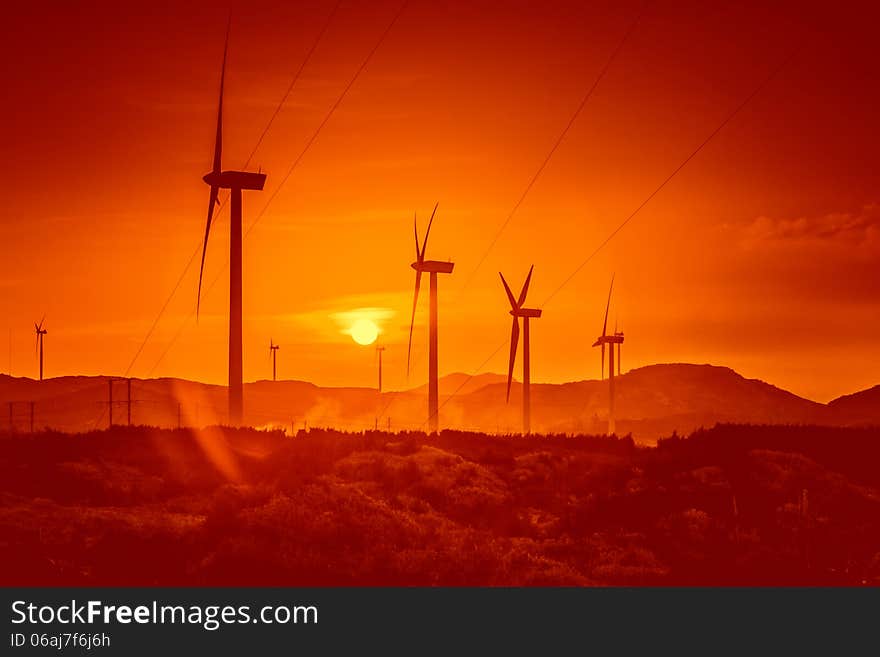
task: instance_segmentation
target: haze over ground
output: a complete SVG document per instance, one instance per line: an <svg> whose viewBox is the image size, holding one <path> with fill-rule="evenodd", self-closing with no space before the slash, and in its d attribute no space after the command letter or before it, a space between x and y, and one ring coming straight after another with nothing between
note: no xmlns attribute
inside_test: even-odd
<svg viewBox="0 0 880 657"><path fill-rule="evenodd" d="M808 424L853 426L880 425L880 386L822 404L800 397L762 381L745 379L731 369L706 365L666 364L635 369L617 378L617 433L647 444L676 433L683 436L699 428L727 422L762 424ZM258 427L284 429L290 435L307 427L329 427L351 431L369 430L426 431L424 387L378 394L375 389L350 387L328 388L301 381L262 381L245 384L245 423ZM0 400L15 400L13 425L19 432L29 429L29 401L35 401L35 427L79 432L106 427L110 420L107 414L108 385L106 377L64 377L40 382L0 375ZM492 373L470 379L464 374L455 374L440 379L441 428L492 433L515 433L521 431L521 385L514 383L510 402L505 404L506 377ZM132 381L132 423L138 425L199 427L227 423L227 388L177 379L137 380ZM607 381L590 380L560 384L532 384L534 432L604 434L607 429ZM120 380L114 384L114 424L127 423L126 384Z"/></svg>

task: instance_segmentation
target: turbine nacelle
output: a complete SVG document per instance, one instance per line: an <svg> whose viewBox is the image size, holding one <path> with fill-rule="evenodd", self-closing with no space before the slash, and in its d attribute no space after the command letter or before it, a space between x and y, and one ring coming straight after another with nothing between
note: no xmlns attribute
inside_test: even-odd
<svg viewBox="0 0 880 657"><path fill-rule="evenodd" d="M229 189L252 190L260 191L263 190L266 178L266 174L240 171L224 171L216 172L212 171L203 176L203 181L213 188Z"/></svg>
<svg viewBox="0 0 880 657"><path fill-rule="evenodd" d="M516 309L510 309L509 314L515 317L519 317L540 318L542 314L542 309L522 308L518 308Z"/></svg>
<svg viewBox="0 0 880 657"><path fill-rule="evenodd" d="M601 346L604 344L619 344L624 342L624 333L615 333L617 334L603 336L599 336L592 346L594 347Z"/></svg>
<svg viewBox="0 0 880 657"><path fill-rule="evenodd" d="M416 271L422 273L438 273L448 274L452 273L454 266L453 262L416 260L418 261L411 263L411 267Z"/></svg>

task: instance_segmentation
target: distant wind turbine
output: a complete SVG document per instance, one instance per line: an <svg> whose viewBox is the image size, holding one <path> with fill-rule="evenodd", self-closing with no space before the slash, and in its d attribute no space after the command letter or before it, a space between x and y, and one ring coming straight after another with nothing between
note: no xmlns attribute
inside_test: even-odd
<svg viewBox="0 0 880 657"><path fill-rule="evenodd" d="M38 353L39 357L39 380L43 381L43 365L44 361L43 354L43 337L47 334L47 330L42 327L45 319L45 314L38 325L37 323L34 324L36 335L36 345L35 349Z"/></svg>
<svg viewBox="0 0 880 657"><path fill-rule="evenodd" d="M614 278L612 275L611 285L609 291L602 331L602 333L593 344L592 347L601 346L601 353L602 379L604 379L605 349L606 344L610 345L609 350L609 398L608 421L608 434L615 434L615 422L615 344L620 354L620 346L624 341L624 333L615 331L612 335L607 335L607 323Z"/></svg>
<svg viewBox="0 0 880 657"><path fill-rule="evenodd" d="M202 178L210 187L210 193L200 271L197 301L197 317L200 306L200 294L202 283L206 250L215 207L220 189L230 189L230 256L229 261L230 275L228 394L229 422L235 426L242 423L243 406L242 321L242 190L263 190L266 174L237 171L221 171L222 134L222 117L226 59L228 47L229 33L227 29L221 73L215 144L212 170Z"/></svg>
<svg viewBox="0 0 880 657"><path fill-rule="evenodd" d="M514 297L503 275L499 272L506 293L511 306L510 313L513 317L511 337L507 389L507 402L509 399L520 330L519 321L521 317L523 321L523 392L522 396L523 410L523 435L529 435L531 428L530 381L530 337L529 322L530 318L540 318L543 311L539 309L523 308L534 266L532 265L526 278L518 298Z"/></svg>
<svg viewBox="0 0 880 657"><path fill-rule="evenodd" d="M270 337L270 352L272 359L272 363L273 381L276 381L276 357L279 346L274 344L272 339Z"/></svg>
<svg viewBox="0 0 880 657"><path fill-rule="evenodd" d="M429 376L428 385L429 429L431 433L437 433L439 425L438 338L438 309L437 274L451 274L455 263L425 260L426 247L432 224L439 203L437 203L432 212L421 248L419 244L417 220L414 215L414 229L416 252L416 261L410 265L416 272L413 304L407 356L407 375L409 375L411 356L412 337L422 273L429 273L430 277L429 295L430 299L429 318Z"/></svg>

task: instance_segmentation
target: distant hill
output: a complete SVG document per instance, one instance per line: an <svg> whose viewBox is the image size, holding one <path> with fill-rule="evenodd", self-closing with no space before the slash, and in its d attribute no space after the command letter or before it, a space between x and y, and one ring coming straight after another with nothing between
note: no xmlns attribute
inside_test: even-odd
<svg viewBox="0 0 880 657"><path fill-rule="evenodd" d="M616 412L618 433L632 432L637 438L652 440L676 430L680 433L719 422L803 424L821 422L826 418L826 407L761 381L746 379L729 368L706 365L678 364L661 364L636 369L616 378ZM533 423L536 430L568 432L574 431L603 432L607 425L608 382L592 380L557 385L539 384L532 387ZM521 385L517 383L512 387L510 404L504 404L505 385L498 384L484 387L461 402L463 426L485 426L493 421L502 429L506 426L515 431L520 427Z"/></svg>
<svg viewBox="0 0 880 657"><path fill-rule="evenodd" d="M836 419L836 423L846 425L880 425L880 384L869 389L840 397L830 402L828 408Z"/></svg>
<svg viewBox="0 0 880 657"><path fill-rule="evenodd" d="M880 424L880 386L838 399L827 405L813 402L757 379L746 379L728 367L688 364L657 364L629 371L616 379L617 432L650 443L675 431L682 434L721 422L748 423L853 425ZM296 428L322 426L356 431L377 426L392 430L425 428L427 386L379 394L375 389L353 387L327 388L300 381L259 381L245 384L245 423L258 427ZM81 431L108 425L108 377L61 377L42 381L0 375L0 428L8 424L8 401L14 401L12 424L17 431L29 429L30 401L35 402L35 428L50 427L66 431ZM521 383L514 382L509 403L505 401L506 376L493 373L472 376L456 373L440 378L441 426L496 433L515 433L521 429ZM227 396L226 387L170 378L132 381L132 423L170 427L221 424L226 420ZM589 380L559 384L532 384L532 426L535 431L567 433L604 433L607 427L608 381ZM126 382L116 379L113 390L113 423L127 422Z"/></svg>
<svg viewBox="0 0 880 657"><path fill-rule="evenodd" d="M467 394L474 392L488 385L502 383L506 386L507 377L501 374L489 373L485 373L474 375L469 375L465 373L457 372L439 378L438 382L439 394L443 396ZM427 384L425 384L411 389L406 392L422 393L427 394Z"/></svg>

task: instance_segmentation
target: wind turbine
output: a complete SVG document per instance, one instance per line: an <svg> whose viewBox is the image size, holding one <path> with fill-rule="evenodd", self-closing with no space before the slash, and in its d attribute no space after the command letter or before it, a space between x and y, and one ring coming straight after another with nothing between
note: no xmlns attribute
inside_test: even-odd
<svg viewBox="0 0 880 657"><path fill-rule="evenodd" d="M534 266L532 265L526 278L518 298L514 297L503 275L499 272L506 293L511 306L510 314L513 315L506 400L509 402L509 398L520 331L519 320L523 318L523 393L522 397L523 407L523 435L529 435L531 425L530 386L530 337L529 322L530 318L540 318L542 313L541 309L523 308Z"/></svg>
<svg viewBox="0 0 880 657"><path fill-rule="evenodd" d="M34 324L36 335L36 347L35 347L39 354L39 380L42 381L43 379L43 336L47 334L47 330L43 328L43 323L45 319L45 314L38 325L37 323Z"/></svg>
<svg viewBox="0 0 880 657"><path fill-rule="evenodd" d="M220 189L230 189L230 255L229 259L230 279L229 333L228 395L229 421L234 425L241 425L243 413L242 332L242 190L263 190L266 174L221 169L223 96L229 33L227 29L221 74L213 164L212 170L202 178L210 187L210 193L200 271L197 305L198 316L206 250L215 207Z"/></svg>
<svg viewBox="0 0 880 657"><path fill-rule="evenodd" d="M617 345L619 355L620 346L624 341L624 333L616 331L611 335L607 335L607 324L611 295L613 288L614 277L612 276L611 284L609 291L602 331L602 333L593 344L592 347L601 346L601 354L602 378L604 380L605 348L606 344L610 345L609 352L609 397L608 434L615 434L615 385L614 380L615 374L614 370L615 362L615 345Z"/></svg>
<svg viewBox="0 0 880 657"><path fill-rule="evenodd" d="M270 337L270 347L269 347L272 360L273 381L276 381L276 357L279 346L274 344L272 339Z"/></svg>
<svg viewBox="0 0 880 657"><path fill-rule="evenodd" d="M438 315L437 274L452 274L454 263L448 262L425 260L426 247L431 227L439 202L438 201L432 212L421 248L419 242L417 224L417 219L414 215L414 229L416 252L416 261L410 265L416 271L412 316L409 337L407 360L407 375L409 375L412 339L415 315L420 287L422 273L429 273L430 277L429 338L428 418L430 433L437 433L439 425L438 360Z"/></svg>

